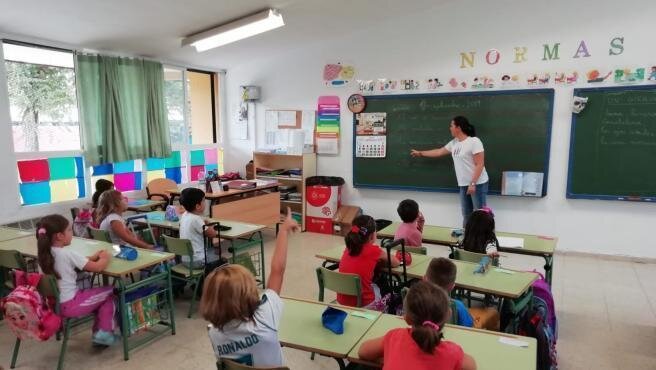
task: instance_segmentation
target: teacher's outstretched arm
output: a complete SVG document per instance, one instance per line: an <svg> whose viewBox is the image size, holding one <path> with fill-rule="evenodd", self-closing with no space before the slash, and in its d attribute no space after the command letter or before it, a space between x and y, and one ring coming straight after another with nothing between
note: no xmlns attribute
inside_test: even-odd
<svg viewBox="0 0 656 370"><path fill-rule="evenodd" d="M412 157L424 157L435 158L447 155L451 153L444 147L443 147L435 149L422 151L421 151L413 149L412 148L410 153ZM480 171L479 174L480 176Z"/></svg>

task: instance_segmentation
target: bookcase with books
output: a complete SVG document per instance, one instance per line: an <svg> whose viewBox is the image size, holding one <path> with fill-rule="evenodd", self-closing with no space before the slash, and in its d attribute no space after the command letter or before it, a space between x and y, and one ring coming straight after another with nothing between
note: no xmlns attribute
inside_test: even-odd
<svg viewBox="0 0 656 370"><path fill-rule="evenodd" d="M253 152L253 163L255 171L255 178L265 180L275 180L282 184L279 188L280 194L281 214L285 214L287 206L291 209L294 217L298 222L304 232L305 230L305 215L306 209L305 192L305 180L309 177L316 176L316 153L308 153L297 155L278 154L262 152Z"/></svg>

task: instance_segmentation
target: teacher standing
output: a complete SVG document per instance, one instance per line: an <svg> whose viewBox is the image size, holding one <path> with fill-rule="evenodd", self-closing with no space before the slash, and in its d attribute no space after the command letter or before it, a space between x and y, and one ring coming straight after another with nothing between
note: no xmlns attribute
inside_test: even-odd
<svg viewBox="0 0 656 370"><path fill-rule="evenodd" d="M486 206L486 198L489 178L484 165L484 148L480 139L476 137L475 129L464 116L457 116L452 119L449 129L453 139L443 147L435 149L422 151L412 149L410 154L414 157L424 157L435 158L452 154L456 176L460 192L461 209L463 217L463 227L465 226L471 213L475 210Z"/></svg>

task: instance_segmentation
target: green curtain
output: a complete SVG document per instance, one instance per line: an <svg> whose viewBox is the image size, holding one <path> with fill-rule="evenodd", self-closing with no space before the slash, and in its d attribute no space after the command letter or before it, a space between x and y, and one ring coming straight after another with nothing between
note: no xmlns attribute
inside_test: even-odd
<svg viewBox="0 0 656 370"><path fill-rule="evenodd" d="M85 160L88 165L92 165L153 157L168 157L171 153L171 149L163 86L164 80L162 63L137 59L92 55L76 54L76 83Z"/></svg>

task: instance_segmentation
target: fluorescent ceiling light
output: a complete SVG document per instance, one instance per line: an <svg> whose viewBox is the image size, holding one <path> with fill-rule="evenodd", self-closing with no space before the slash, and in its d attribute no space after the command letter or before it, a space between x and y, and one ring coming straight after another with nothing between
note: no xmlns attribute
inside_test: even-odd
<svg viewBox="0 0 656 370"><path fill-rule="evenodd" d="M185 38L182 42L182 46L191 45L195 47L197 52L201 52L224 45L262 33L285 25L281 14L276 9L269 9L211 29Z"/></svg>

